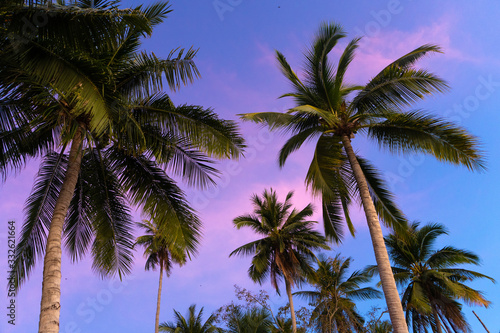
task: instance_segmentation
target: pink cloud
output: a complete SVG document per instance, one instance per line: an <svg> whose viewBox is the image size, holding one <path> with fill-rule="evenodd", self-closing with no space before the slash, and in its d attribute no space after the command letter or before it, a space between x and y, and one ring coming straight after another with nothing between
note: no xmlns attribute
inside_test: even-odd
<svg viewBox="0 0 500 333"><path fill-rule="evenodd" d="M456 63L465 62L463 61L479 64L485 61L474 54L469 54L467 50L460 49L455 46L452 39L452 35L456 30L456 25L459 20L457 16L451 13L446 13L432 25L422 26L413 31L406 31L388 28L373 36L365 36L361 41L354 60L347 71L346 81L355 84L364 84L387 65L399 57L424 44L437 44L443 49L444 54L422 59L420 64L425 67L452 61ZM303 40L299 41L297 36L293 35L287 37L290 43L296 44L296 48L285 50L279 50L286 56L289 63L299 76L303 78L303 57L302 52L296 52L306 50L307 46ZM256 41L256 46L261 54L255 62L271 67L277 67L273 49L267 45ZM333 64L336 64L348 41L353 36L349 36L330 52L330 58ZM303 37L311 39L312 35Z"/></svg>
<svg viewBox="0 0 500 333"><path fill-rule="evenodd" d="M255 60L256 64L261 65L267 66L277 70L277 62L275 54L275 50L268 45L263 43L259 41L255 41L255 45L260 54Z"/></svg>
<svg viewBox="0 0 500 333"><path fill-rule="evenodd" d="M376 74L388 64L401 56L422 45L427 44L435 44L441 47L444 54L423 59L420 63L425 67L434 63L441 63L445 61L462 62L466 61L479 64L483 61L475 55L468 54L466 50L456 48L452 40L452 35L456 30L455 26L458 18L451 14L447 13L438 20L434 24L420 27L415 31L389 30L381 32L374 36L367 36L362 39L355 58L350 67L347 77L354 83L359 83L363 84Z"/></svg>

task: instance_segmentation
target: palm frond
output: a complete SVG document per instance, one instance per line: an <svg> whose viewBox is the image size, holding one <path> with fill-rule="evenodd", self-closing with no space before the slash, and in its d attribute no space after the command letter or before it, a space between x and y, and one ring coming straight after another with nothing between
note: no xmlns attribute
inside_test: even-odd
<svg viewBox="0 0 500 333"><path fill-rule="evenodd" d="M446 268L452 265L463 264L470 264L479 265L480 261L477 255L469 251L464 250L449 246L448 246L436 251L429 256L427 260L428 265L433 268Z"/></svg>
<svg viewBox="0 0 500 333"><path fill-rule="evenodd" d="M95 180L93 165L91 165L91 154L83 154L79 177L75 189L74 195L68 210L63 232L64 238L64 243L69 252L71 259L75 261L82 259L90 245L94 235L94 231L92 224L93 213L92 200L89 196L91 192L91 186L97 186L91 182Z"/></svg>
<svg viewBox="0 0 500 333"><path fill-rule="evenodd" d="M163 228L164 226L169 231L167 235L171 241L181 244L187 249L187 253L195 254L201 235L201 222L187 202L183 192L166 174L162 169L158 168L156 164L143 156L130 156L119 150L115 149L110 154L108 158L113 161L114 171L121 176L119 181L127 192L132 203L140 207L150 220L154 221Z"/></svg>
<svg viewBox="0 0 500 333"><path fill-rule="evenodd" d="M332 100L333 94L335 87L334 70L327 57L330 52L335 46L340 39L345 37L346 35L341 26L337 24L333 24L323 23L320 27L316 35L311 49L305 55L306 60L305 67L307 84L313 87L318 97L315 101L321 100L321 107L328 110L333 110L339 104L338 101Z"/></svg>
<svg viewBox="0 0 500 333"><path fill-rule="evenodd" d="M309 97L312 97L311 93L308 89L293 70L287 61L284 55L278 51L276 51L276 57L280 66L280 69L283 74L289 81L292 85L295 91L297 91L300 95L305 97L306 101ZM313 101L315 99L310 98L310 101Z"/></svg>
<svg viewBox="0 0 500 333"><path fill-rule="evenodd" d="M314 127L307 130L299 132L293 136L284 144L279 153L278 162L280 167L284 166L286 161L290 154L299 149L305 142L314 140L316 136L320 135L320 127Z"/></svg>
<svg viewBox="0 0 500 333"><path fill-rule="evenodd" d="M411 68L416 62L429 53L443 53L441 48L439 46L431 44L425 44L413 50L394 61L385 68L385 69L393 67L407 68ZM380 72L384 74L384 71Z"/></svg>
<svg viewBox="0 0 500 333"><path fill-rule="evenodd" d="M247 256L256 254L261 246L262 246L262 241L259 240L251 242L239 247L231 252L229 256L230 257L234 255Z"/></svg>
<svg viewBox="0 0 500 333"><path fill-rule="evenodd" d="M193 60L198 50L189 49L184 56L184 49L175 49L170 52L166 59L161 59L152 53L141 52L131 59L130 63L117 79L117 88L122 94L139 99L155 94L163 90L164 79L171 90L178 90L182 84L192 83L194 79L199 77L200 74Z"/></svg>
<svg viewBox="0 0 500 333"><path fill-rule="evenodd" d="M468 324L461 309L462 305L457 301L461 300L470 305L478 305L487 307L490 303L481 292L468 287L463 283L479 278L493 279L483 274L458 267L449 267L458 264L479 264L479 258L471 252L448 246L436 251L432 249L439 235L446 234L446 230L442 225L435 223L422 226L416 221L385 237L391 259L395 265L392 269L396 281L404 290L402 301L408 324L418 331L427 332L429 328L434 332L439 325L450 325L447 329L452 328L459 331L468 332ZM370 271L375 272L376 268L370 267Z"/></svg>
<svg viewBox="0 0 500 333"><path fill-rule="evenodd" d="M333 96L335 101L338 101L336 107L339 108L344 96L347 92L344 88L344 77L347 69L350 64L354 58L355 52L359 45L358 44L361 38L353 38L345 48L340 58L335 78L334 87L334 92Z"/></svg>
<svg viewBox="0 0 500 333"><path fill-rule="evenodd" d="M157 124L166 132L170 132L175 135L188 138L194 147L212 157L219 158L238 158L241 154L245 146L243 137L239 133L237 124L232 121L220 119L213 110L204 108L200 106L184 105L175 107L168 96L164 94L158 94L149 97L143 100L137 101L133 104L137 118L147 113L148 118L154 115Z"/></svg>
<svg viewBox="0 0 500 333"><path fill-rule="evenodd" d="M338 200L334 200L323 198L322 201L323 217L323 221L325 233L326 237L327 237L336 243L340 243L344 236L344 219L345 215L343 215L342 204Z"/></svg>
<svg viewBox="0 0 500 333"><path fill-rule="evenodd" d="M63 181L68 159L66 155L52 152L45 157L41 165L34 185L31 193L26 203L25 214L26 215L20 238L15 250L14 269L11 270L11 279L13 276L16 290L27 280L36 263L37 259L42 256L45 251L45 247L48 230L51 222L54 209Z"/></svg>
<svg viewBox="0 0 500 333"><path fill-rule="evenodd" d="M90 184L88 196L91 202L88 213L91 218L95 236L92 246L93 264L92 268L102 276L112 275L116 273L120 276L130 273L133 258L132 249L134 242L132 230L133 226L132 216L126 203L125 192L116 174L114 169L106 155L101 155L105 153L95 149L87 153L89 157L84 165L82 162L82 175L87 176Z"/></svg>
<svg viewBox="0 0 500 333"><path fill-rule="evenodd" d="M367 160L358 156L356 157L362 170L369 187L371 197L374 203L375 208L380 219L388 226L397 229L406 223L406 218L394 201L394 197L387 188L384 180L379 171Z"/></svg>
<svg viewBox="0 0 500 333"><path fill-rule="evenodd" d="M429 154L437 158L438 160L463 165L472 170L480 170L484 169L484 163L477 139L468 133L463 129L451 123L430 115L416 111L405 113L387 113L385 121L370 126L368 134L380 144L380 146L385 147L394 152L408 153L415 152L421 152Z"/></svg>
<svg viewBox="0 0 500 333"><path fill-rule="evenodd" d="M353 299L357 299L364 300L381 298L384 295L380 291L370 287L364 287L366 288L362 288L352 291L351 290L348 294L349 297Z"/></svg>
<svg viewBox="0 0 500 333"><path fill-rule="evenodd" d="M180 137L169 133L163 133L159 127L147 125L140 126L144 132L146 148L145 154L152 159L156 160L158 164L164 166L176 175L181 177L189 186L197 186L203 189L215 184L215 178L219 175L219 171L214 167L214 161L205 154L191 144L189 138Z"/></svg>
<svg viewBox="0 0 500 333"><path fill-rule="evenodd" d="M407 106L411 105L429 95L438 92L443 92L448 89L448 85L442 79L435 75L424 70L391 66L384 69L369 82L353 99L350 107L356 110L360 113L366 113L375 112L378 110L395 109L399 110Z"/></svg>
<svg viewBox="0 0 500 333"><path fill-rule="evenodd" d="M34 158L40 157L52 151L56 146L53 139L54 131L53 123L47 123L34 126L29 124L13 129L0 132L0 174L4 182L10 171L16 172L20 170L25 166L27 162Z"/></svg>
<svg viewBox="0 0 500 333"><path fill-rule="evenodd" d="M342 145L334 138L324 134L318 139L312 162L307 173L305 182L307 187L311 189L314 195L321 195L327 198L335 198L340 195L349 196L349 191L339 170L343 165L346 159L342 152Z"/></svg>
<svg viewBox="0 0 500 333"><path fill-rule="evenodd" d="M278 112L258 112L254 113L238 114L242 120L251 121L257 123L264 123L269 126L270 130L276 129L288 127L288 126L293 120L294 116L290 114Z"/></svg>
<svg viewBox="0 0 500 333"><path fill-rule="evenodd" d="M321 249L329 249L323 236L317 232L313 230L313 225L317 222L305 220L313 214L312 205L308 205L301 210L293 209L291 202L293 192L288 193L284 202L280 202L275 191L266 189L261 196L256 194L251 197L254 208L253 214L242 215L233 220L238 229L242 227L249 227L264 237L239 247L229 255L253 255L251 264L248 273L252 280L261 284L269 277L274 288L279 294L279 281L284 278L292 287L295 283L300 283L304 276L309 275L312 270L310 265L315 256L313 251Z"/></svg>

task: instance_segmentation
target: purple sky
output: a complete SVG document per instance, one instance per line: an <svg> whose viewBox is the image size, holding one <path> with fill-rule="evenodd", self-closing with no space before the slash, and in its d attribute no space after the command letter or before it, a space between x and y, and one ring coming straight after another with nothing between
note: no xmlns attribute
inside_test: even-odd
<svg viewBox="0 0 500 333"><path fill-rule="evenodd" d="M292 106L291 101L276 98L290 89L277 68L273 53L276 48L283 52L293 67L299 71L303 52L322 21L336 21L343 25L350 36L331 55L337 56L349 39L357 35L366 35L347 75L350 82L363 84L392 60L425 43L440 44L446 53L425 59L419 64L447 79L452 88L450 92L429 99L416 106L459 123L480 138L487 156L488 170L483 173L472 173L463 168L439 163L429 156L394 156L357 137L353 144L362 155L372 160L383 172L397 197L397 202L411 220L443 223L451 231L438 242L438 246L451 245L478 253L482 260L482 266L474 269L500 280L498 210L500 165L498 121L500 117L497 107L500 103L500 40L498 15L500 3L491 1L470 2L461 0L429 1L392 0L388 1L299 1L191 0L170 2L174 11L144 44L144 48L162 57L178 46L200 48L196 61L203 78L172 96L175 102L210 106L224 118L235 119L239 113L280 110ZM249 146L246 159L235 162L221 162L219 166L223 174L218 187L202 192L184 187L204 223L204 237L198 257L181 268L175 267L170 278L164 280L161 321L172 320L174 308L184 314L191 303L206 307L206 314L233 300L233 284L254 290L260 289L246 277L251 258L228 258L229 253L237 247L256 238L250 232L234 230L231 222L234 217L251 211L250 196L272 186L283 198L287 191L295 190L294 204L300 209L313 200L302 184L310 161L312 147L306 147L291 157L280 171L275 158L285 138L246 122L241 127ZM101 280L91 272L89 262L72 263L63 257L61 332L98 332L108 330L126 333L153 330L159 272L145 272L142 252L137 252L133 273L123 281ZM22 208L31 188L38 164L34 160L21 174L10 178L0 189L0 208L4 227L0 231L0 269L3 282L6 270L6 221L15 219L19 236L23 219ZM34 332L37 328L41 289L41 265L39 265L17 298L16 326L8 325L4 313L0 322L0 332ZM354 212L354 222L358 231L356 238L347 237L342 245L334 248L330 255L338 251L355 259L351 269L360 269L375 262L363 214ZM500 292L498 286L487 281L479 281L470 285L483 291L492 304L490 308L473 308L492 332L499 332ZM474 331L480 332L482 328L468 306L464 311ZM8 300L5 288L0 288L1 307L5 314ZM358 304L363 313L382 301ZM276 306L286 304L285 298L272 297ZM128 0L127 5L153 2ZM267 283L263 288L274 294ZM320 214L314 215L321 222Z"/></svg>

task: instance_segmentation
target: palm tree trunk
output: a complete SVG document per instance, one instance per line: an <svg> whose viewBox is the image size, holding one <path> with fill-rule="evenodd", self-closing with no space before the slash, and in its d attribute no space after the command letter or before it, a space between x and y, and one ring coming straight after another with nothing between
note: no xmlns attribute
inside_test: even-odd
<svg viewBox="0 0 500 333"><path fill-rule="evenodd" d="M155 333L159 333L159 319L160 313L161 293L162 289L163 269L163 262L164 261L160 260L160 272L159 283L157 301L157 306L155 324Z"/></svg>
<svg viewBox="0 0 500 333"><path fill-rule="evenodd" d="M369 190L368 185L358 161L355 155L351 144L350 139L347 135L342 135L342 141L351 165L359 190L370 233L371 238L382 286L394 333L408 333L408 329L399 295L393 275L379 220Z"/></svg>
<svg viewBox="0 0 500 333"><path fill-rule="evenodd" d="M39 327L39 333L57 333L59 329L60 305L61 264L62 248L61 244L63 227L70 203L72 199L79 175L82 157L82 144L83 140L82 129L79 127L76 132L71 145L67 170L58 198L56 202L53 215L49 229L44 260L42 292Z"/></svg>
<svg viewBox="0 0 500 333"><path fill-rule="evenodd" d="M290 282L286 279L285 280L286 290L289 300L291 314L292 324L292 332L295 333L297 332L296 320L294 308L292 295L291 286Z"/></svg>

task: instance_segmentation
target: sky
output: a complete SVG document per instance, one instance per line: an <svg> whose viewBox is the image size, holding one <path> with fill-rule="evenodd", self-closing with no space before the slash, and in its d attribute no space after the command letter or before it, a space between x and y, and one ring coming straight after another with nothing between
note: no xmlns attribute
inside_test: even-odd
<svg viewBox="0 0 500 333"><path fill-rule="evenodd" d="M419 65L443 77L452 88L447 92L432 97L414 106L459 124L479 138L487 159L487 171L471 172L464 168L441 163L427 155L393 155L361 137L353 139L354 149L378 166L396 197L400 207L410 220L442 223L450 232L438 240L437 247L450 245L472 251L481 257L481 266L471 268L499 280L500 227L498 210L500 171L499 131L500 115L500 41L499 2L483 0L475 1L451 0L327 1L171 0L172 13L143 44L144 49L164 58L174 48L200 48L195 61L203 77L171 96L175 103L199 105L213 108L222 118L238 120L237 114L262 111L282 111L292 106L292 101L277 98L291 89L278 69L273 50L282 52L295 70L300 71L303 55L321 22L338 22L349 34L330 54L334 62L349 40L357 36L364 36L346 77L350 83L364 84L391 61L421 45L429 43L441 45L444 53L423 59ZM272 295L271 304L276 307L286 304L285 298L276 296L269 284L256 285L246 276L251 258L227 257L233 249L257 238L250 232L233 228L232 218L252 211L250 196L270 187L276 189L282 201L288 191L295 190L293 204L300 209L310 202L319 203L304 187L305 174L312 157L312 147L308 145L293 155L282 170L277 165L277 153L286 138L254 124L239 122L248 146L245 159L217 163L221 176L216 187L203 191L183 185L190 201L203 221L204 235L197 257L182 267L175 267L170 277L164 280L160 322L173 320L173 308L184 314L191 303L204 308L207 314L235 299L233 284L255 291L265 289ZM89 260L73 263L63 254L60 333L114 331L125 333L153 330L159 274L155 271L144 271L144 259L141 251L136 251L133 272L123 279L101 279L92 272ZM38 166L37 161L31 161L21 173L8 179L0 188L0 275L5 282L7 267L7 221L15 220L19 236L23 220L23 205L30 192ZM33 332L37 330L41 292L41 259L35 270L16 298L15 326L8 324L6 313L10 300L4 287L0 288L0 332ZM357 229L356 238L346 236L345 241L325 254L333 257L337 252L354 259L350 269L360 269L375 262L365 219L361 212L354 210L353 221ZM492 303L488 309L464 306L463 310L474 332L484 331L472 310L478 314L491 332L499 332L500 291L498 285L485 280L471 283L472 288L481 290ZM359 302L358 308L365 314L374 304L383 307L383 301ZM124 7L154 3L148 0L123 2ZM319 231L322 225L321 214L315 213ZM142 219L138 211L135 219Z"/></svg>

